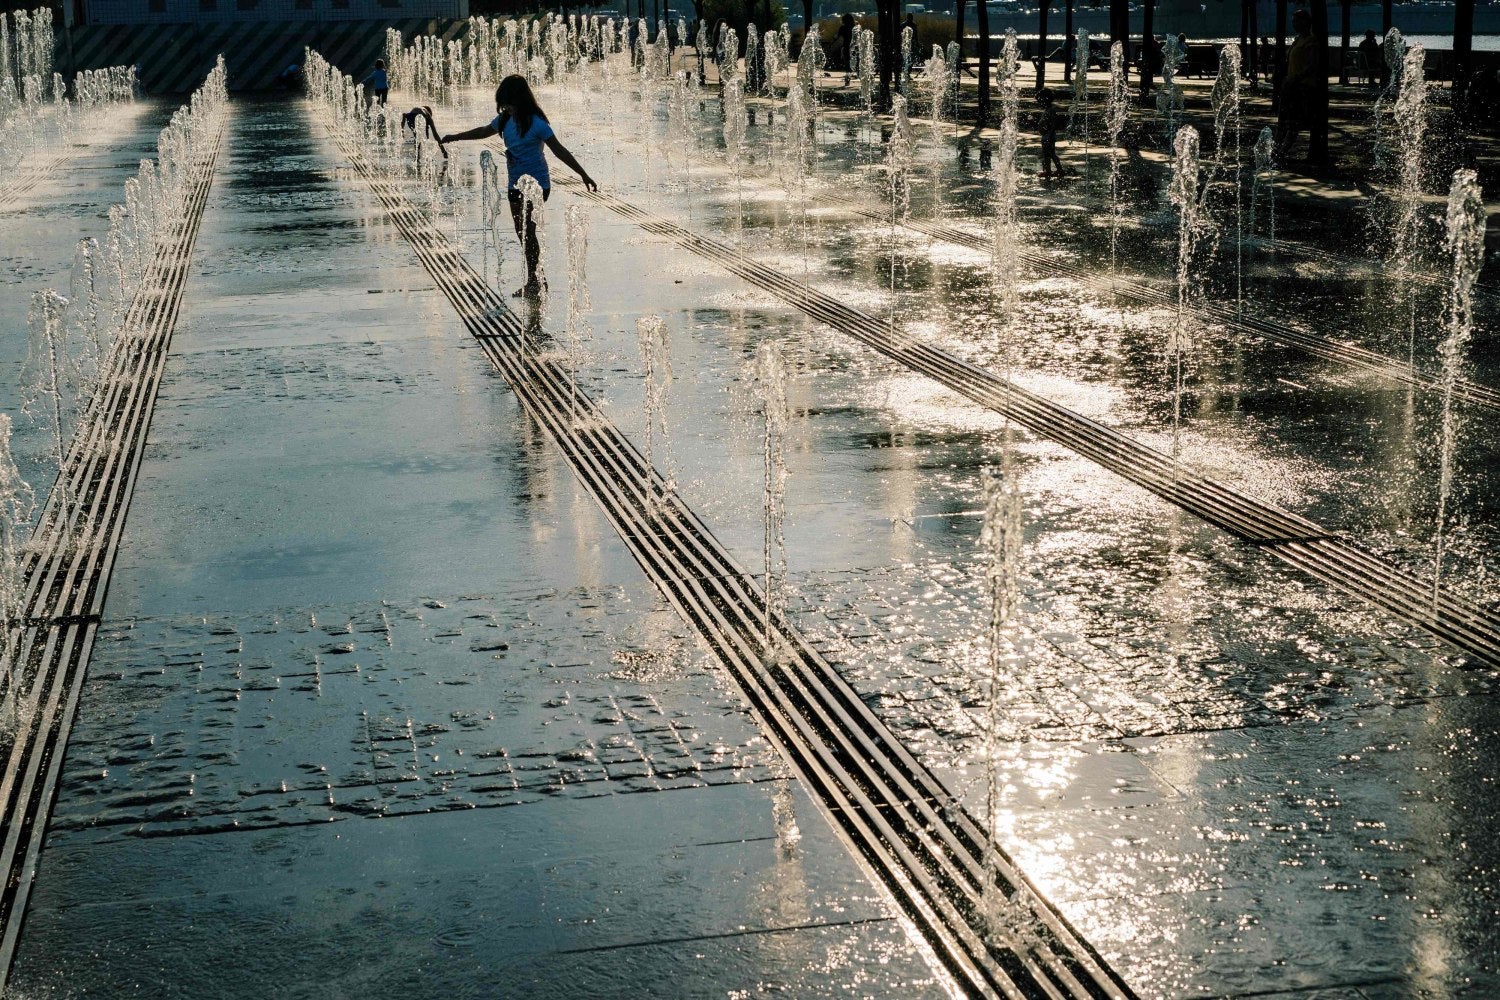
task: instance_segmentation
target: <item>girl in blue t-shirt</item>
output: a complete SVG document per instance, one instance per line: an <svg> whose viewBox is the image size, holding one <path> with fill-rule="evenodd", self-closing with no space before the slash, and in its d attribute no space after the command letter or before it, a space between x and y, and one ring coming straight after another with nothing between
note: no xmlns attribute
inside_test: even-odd
<svg viewBox="0 0 1500 1000"><path fill-rule="evenodd" d="M504 139L508 178L508 197L515 228L524 248L528 273L526 285L515 293L515 297L537 297L543 289L539 275L540 247L534 220L522 218L523 206L518 184L521 177L530 175L542 189L544 201L550 194L550 176L543 145L580 176L587 190L597 191L597 185L577 160L559 141L524 77L513 75L503 79L496 91L497 116L489 123L464 132L446 135L441 138L441 143L488 138L498 134Z"/></svg>

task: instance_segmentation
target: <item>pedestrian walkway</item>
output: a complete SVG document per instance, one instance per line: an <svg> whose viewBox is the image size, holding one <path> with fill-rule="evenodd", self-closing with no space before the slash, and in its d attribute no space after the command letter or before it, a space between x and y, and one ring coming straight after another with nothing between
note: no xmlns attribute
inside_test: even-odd
<svg viewBox="0 0 1500 1000"><path fill-rule="evenodd" d="M11 979L16 995L349 996L649 996L669 982L675 995L753 995L775 987L792 996L939 995L929 970L840 840L781 770L748 712L649 587L588 496L522 413L371 199L352 184L294 104L246 102L235 106L202 226L167 369Z"/></svg>

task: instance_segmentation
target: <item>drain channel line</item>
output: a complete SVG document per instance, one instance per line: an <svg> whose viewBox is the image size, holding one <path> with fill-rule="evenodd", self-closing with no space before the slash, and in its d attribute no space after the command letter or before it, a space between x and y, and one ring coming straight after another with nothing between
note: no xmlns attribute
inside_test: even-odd
<svg viewBox="0 0 1500 1000"><path fill-rule="evenodd" d="M388 215L449 300L496 370L506 379L527 413L546 429L647 576L721 661L762 719L766 733L794 767L836 828L893 896L967 995L1025 1000L1132 1000L1134 993L997 846L986 869L988 844L979 826L869 709L856 692L785 619L770 623L777 657L767 657L764 592L690 509L667 490L661 477L557 361L528 349L526 328L460 253L393 185L376 176L358 149L331 130L334 140L387 210ZM1012 948L988 946L978 924L985 884L992 884L1035 918L1028 943Z"/></svg>
<svg viewBox="0 0 1500 1000"><path fill-rule="evenodd" d="M1308 354L1401 384L1433 392L1442 392L1440 383L1398 360L1351 343L1330 339L1278 322L1244 314L1220 303L1205 303L1194 307L1195 312L1227 327L1303 351ZM1175 296L1141 281L1117 278L1106 279L1084 267L1023 250L1018 253L1019 260L1042 272L1063 276L1103 292L1122 295L1126 299L1148 306L1176 308ZM899 226L942 241L988 254L993 250L990 238L947 224L908 217ZM1456 399L1500 411L1500 391L1461 378L1451 387ZM811 193L808 199L888 226L890 217L875 211L854 206L835 195ZM1441 277L1429 274L1430 283L1441 284Z"/></svg>
<svg viewBox="0 0 1500 1000"><path fill-rule="evenodd" d="M9 975L58 782L62 760L134 486L199 227L211 185L227 112L221 112L214 146L195 168L184 215L170 241L158 247L116 342L109 381L91 402L72 443L26 552L25 624L16 643L13 682L4 695L12 725L0 737L5 769L0 783L3 823L0 827L0 864L7 878L0 895L0 992Z"/></svg>
<svg viewBox="0 0 1500 1000"><path fill-rule="evenodd" d="M1193 311L1225 326L1304 351L1305 353L1403 384L1434 392L1441 391L1439 383L1397 360L1359 346L1308 333L1282 323L1234 312L1233 308L1216 302L1195 306ZM1129 279L1107 279L1079 265L1067 263L1022 250L1019 259L1042 272L1066 277L1104 292L1117 291L1122 297L1146 305L1176 308L1176 296L1142 282ZM901 226L939 240L989 254L993 245L988 238L949 224L909 218ZM1454 387L1455 398L1500 411L1500 392L1480 384L1460 379ZM890 217L871 210L851 206L831 195L813 195L811 199L887 225Z"/></svg>
<svg viewBox="0 0 1500 1000"><path fill-rule="evenodd" d="M61 165L70 158L67 153L53 153L45 156L39 162L29 165L16 179L0 188L0 212L10 211L18 207L24 195L29 193L54 174Z"/></svg>
<svg viewBox="0 0 1500 1000"><path fill-rule="evenodd" d="M1331 587L1362 599L1424 629L1481 662L1500 666L1500 618L1443 589L1434 596L1432 585L1386 563L1348 539L1337 537L1316 523L1240 493L1233 488L1197 474L1167 456L966 361L924 343L887 323L770 269L742 253L607 194L586 192L574 180L559 181L568 189L766 291L814 319L844 333L901 364L1071 450L1235 536L1261 547Z"/></svg>

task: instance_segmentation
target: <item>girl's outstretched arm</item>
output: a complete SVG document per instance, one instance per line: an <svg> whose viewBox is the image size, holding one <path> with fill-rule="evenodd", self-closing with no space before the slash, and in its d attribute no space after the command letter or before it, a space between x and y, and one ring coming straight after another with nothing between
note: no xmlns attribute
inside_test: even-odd
<svg viewBox="0 0 1500 1000"><path fill-rule="evenodd" d="M547 147L561 161L577 173L589 191L598 191L598 185L570 152L560 142L555 135L547 139Z"/></svg>
<svg viewBox="0 0 1500 1000"><path fill-rule="evenodd" d="M463 132L443 135L439 141L445 145L451 142L472 140L488 138L498 134L491 125L487 124Z"/></svg>

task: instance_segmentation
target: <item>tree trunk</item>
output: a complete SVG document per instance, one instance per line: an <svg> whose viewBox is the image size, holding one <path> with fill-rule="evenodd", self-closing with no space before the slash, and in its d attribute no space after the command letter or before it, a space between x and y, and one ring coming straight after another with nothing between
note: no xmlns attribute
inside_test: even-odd
<svg viewBox="0 0 1500 1000"><path fill-rule="evenodd" d="M981 128L987 124L990 111L990 31L987 0L977 0L976 6L979 40L979 50L978 57L979 65L977 123Z"/></svg>
<svg viewBox="0 0 1500 1000"><path fill-rule="evenodd" d="M877 23L878 65L880 78L879 87L879 99L882 110L889 110L892 105L892 78L899 48L894 42L897 18L895 0L877 0Z"/></svg>
<svg viewBox="0 0 1500 1000"><path fill-rule="evenodd" d="M1251 80L1252 84L1258 84L1262 69L1260 62L1261 57L1260 36L1260 29L1258 21L1258 0L1249 0L1250 25L1249 30L1251 48L1248 54Z"/></svg>
<svg viewBox="0 0 1500 1000"><path fill-rule="evenodd" d="M813 0L803 0L804 24L804 34L802 44L805 46L811 40L816 40L817 36L817 27L813 20Z"/></svg>
<svg viewBox="0 0 1500 1000"><path fill-rule="evenodd" d="M962 49L965 29L966 0L955 0L955 37ZM976 10L983 5L983 0L976 0Z"/></svg>
<svg viewBox="0 0 1500 1000"><path fill-rule="evenodd" d="M1065 84L1072 81L1073 63L1076 57L1074 50L1075 41L1074 16L1074 0L1064 0L1064 47L1065 59L1063 79Z"/></svg>
<svg viewBox="0 0 1500 1000"><path fill-rule="evenodd" d="M1393 24L1393 0L1382 0L1382 36L1389 32Z"/></svg>
<svg viewBox="0 0 1500 1000"><path fill-rule="evenodd" d="M1285 73L1287 14L1287 0L1276 0L1276 12L1274 62L1272 69L1273 95L1273 109L1279 111L1279 101Z"/></svg>
<svg viewBox="0 0 1500 1000"><path fill-rule="evenodd" d="M1143 0L1142 42L1140 56L1141 96L1143 101L1147 98L1154 81L1155 71L1147 62L1152 58L1154 30L1154 0Z"/></svg>
<svg viewBox="0 0 1500 1000"><path fill-rule="evenodd" d="M695 43L705 29L704 14L704 0L693 0L693 5L695 16L694 36ZM703 85L705 81L705 68L701 55L697 55L697 74L699 85ZM701 46L694 45L695 53L701 52ZM694 56L689 55L690 62Z"/></svg>
<svg viewBox="0 0 1500 1000"><path fill-rule="evenodd" d="M1111 45L1116 42L1121 43L1123 60L1122 70L1126 86L1128 87L1130 59L1129 0L1113 0L1112 5Z"/></svg>
<svg viewBox="0 0 1500 1000"><path fill-rule="evenodd" d="M1248 59L1249 55L1248 49L1249 39L1250 10L1256 0L1240 0L1240 20L1239 43L1243 60Z"/></svg>
<svg viewBox="0 0 1500 1000"><path fill-rule="evenodd" d="M1041 0L1039 7L1039 23L1038 58L1036 64L1036 87L1039 92L1046 84L1047 29L1049 0Z"/></svg>
<svg viewBox="0 0 1500 1000"><path fill-rule="evenodd" d="M1472 45L1474 14L1474 0L1456 0L1454 18L1453 45L1454 72L1453 93L1453 107L1461 122L1467 120L1467 90L1473 70Z"/></svg>
<svg viewBox="0 0 1500 1000"><path fill-rule="evenodd" d="M1314 42L1314 60L1308 155L1309 163L1325 167L1329 161L1328 141L1329 137L1328 51L1327 0L1311 0L1310 9Z"/></svg>
<svg viewBox="0 0 1500 1000"><path fill-rule="evenodd" d="M1348 85L1348 65L1350 45L1351 23L1351 0L1340 0L1341 12L1341 39L1339 73L1339 81L1341 85Z"/></svg>

